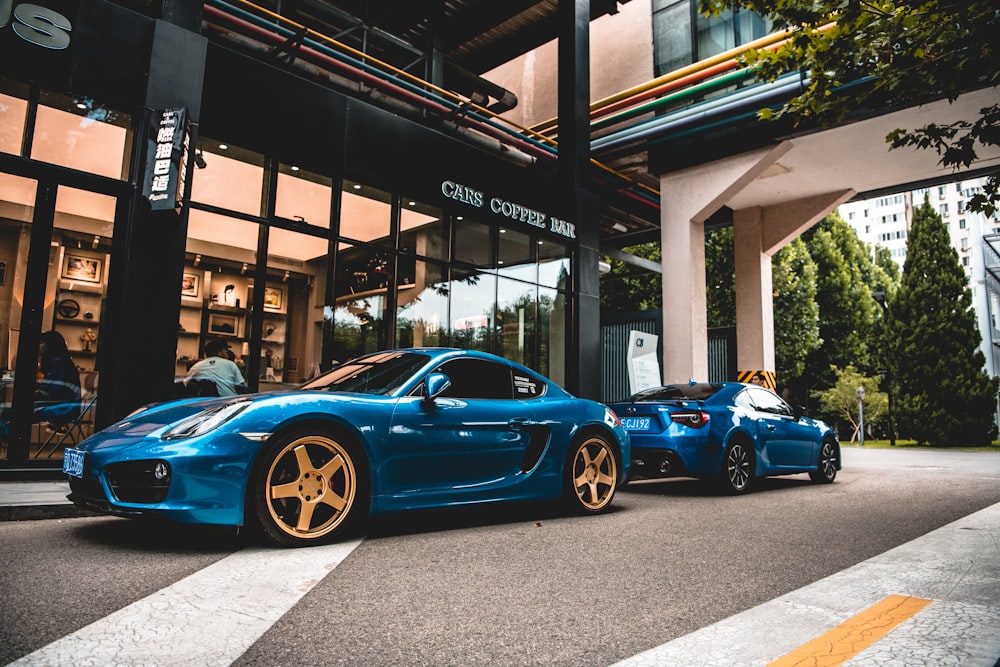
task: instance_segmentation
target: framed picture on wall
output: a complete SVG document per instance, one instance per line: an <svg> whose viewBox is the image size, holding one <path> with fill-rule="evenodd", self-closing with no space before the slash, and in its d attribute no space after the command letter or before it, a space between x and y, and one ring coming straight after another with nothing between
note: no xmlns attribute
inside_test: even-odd
<svg viewBox="0 0 1000 667"><path fill-rule="evenodd" d="M184 273L183 275L181 289L181 296L198 297L199 293L199 278L196 274Z"/></svg>
<svg viewBox="0 0 1000 667"><path fill-rule="evenodd" d="M268 310L280 310L282 306L283 295L283 291L281 288L271 287L264 287L264 308Z"/></svg>
<svg viewBox="0 0 1000 667"><path fill-rule="evenodd" d="M103 261L100 259L79 255L67 254L65 256L62 271L62 277L66 279L95 283L100 283L102 276L102 267Z"/></svg>
<svg viewBox="0 0 1000 667"><path fill-rule="evenodd" d="M209 315L208 326L209 333L218 336L238 336L238 327L239 321L237 316L231 315L213 313Z"/></svg>

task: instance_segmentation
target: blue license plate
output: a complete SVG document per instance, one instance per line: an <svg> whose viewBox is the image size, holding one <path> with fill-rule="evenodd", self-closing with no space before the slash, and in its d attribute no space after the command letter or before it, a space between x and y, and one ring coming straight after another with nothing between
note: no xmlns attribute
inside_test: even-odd
<svg viewBox="0 0 1000 667"><path fill-rule="evenodd" d="M85 451L68 448L64 452L63 467L62 472L68 475L79 478L83 478Z"/></svg>
<svg viewBox="0 0 1000 667"><path fill-rule="evenodd" d="M651 427L651 417L624 417L622 421L624 428L629 431L648 431Z"/></svg>

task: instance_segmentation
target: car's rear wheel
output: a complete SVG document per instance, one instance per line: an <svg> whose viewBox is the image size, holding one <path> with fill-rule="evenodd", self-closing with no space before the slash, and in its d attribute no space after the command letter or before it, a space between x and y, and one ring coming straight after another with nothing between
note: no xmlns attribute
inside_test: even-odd
<svg viewBox="0 0 1000 667"><path fill-rule="evenodd" d="M598 434L591 434L571 444L569 459L566 467L564 499L568 506L575 511L588 514L600 512L609 506L614 495L618 484L618 462L614 448L605 436Z"/></svg>
<svg viewBox="0 0 1000 667"><path fill-rule="evenodd" d="M723 461L720 480L723 490L732 494L741 494L746 492L750 489L754 475L754 455L752 447L742 440L737 438L731 441L727 447Z"/></svg>
<svg viewBox="0 0 1000 667"><path fill-rule="evenodd" d="M832 438L826 438L822 443L819 456L817 469L808 473L812 481L819 483L832 483L835 479L837 475L837 467L840 457L839 446Z"/></svg>
<svg viewBox="0 0 1000 667"><path fill-rule="evenodd" d="M366 460L359 447L347 438L317 430L298 430L273 437L260 455L252 481L253 509L258 524L267 540L285 546L302 546L326 543L332 541L366 516L370 500Z"/></svg>

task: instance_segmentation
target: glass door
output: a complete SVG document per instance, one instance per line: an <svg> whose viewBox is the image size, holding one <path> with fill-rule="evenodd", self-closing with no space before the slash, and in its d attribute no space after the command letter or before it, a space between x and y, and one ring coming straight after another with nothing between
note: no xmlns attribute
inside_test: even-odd
<svg viewBox="0 0 1000 667"><path fill-rule="evenodd" d="M4 209L0 222L0 260L3 276L0 299L7 306L0 311L0 365L2 369L2 398L0 402L0 458L10 463L59 464L63 450L93 433L99 393L99 354L117 197L4 173L0 177L0 204Z"/></svg>

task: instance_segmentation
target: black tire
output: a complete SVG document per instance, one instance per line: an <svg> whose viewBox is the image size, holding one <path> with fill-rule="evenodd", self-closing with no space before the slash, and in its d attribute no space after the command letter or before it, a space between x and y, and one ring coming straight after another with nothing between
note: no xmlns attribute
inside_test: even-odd
<svg viewBox="0 0 1000 667"><path fill-rule="evenodd" d="M582 514L595 514L608 509L619 483L619 464L615 448L605 435L591 433L572 443L569 452L564 480L564 503L572 512Z"/></svg>
<svg viewBox="0 0 1000 667"><path fill-rule="evenodd" d="M265 539L282 546L308 546L328 543L347 533L366 519L370 503L370 490L367 461L360 447L351 440L317 428L292 431L272 437L260 454L251 481L251 512Z"/></svg>
<svg viewBox="0 0 1000 667"><path fill-rule="evenodd" d="M755 456L753 448L744 440L737 438L729 442L724 456L720 476L719 483L723 491L729 494L736 495L743 494L749 491L754 480Z"/></svg>
<svg viewBox="0 0 1000 667"><path fill-rule="evenodd" d="M818 460L817 470L808 472L811 480L818 483L832 483L835 479L837 475L837 468L840 458L840 454L839 445L831 438L827 438L822 442Z"/></svg>

